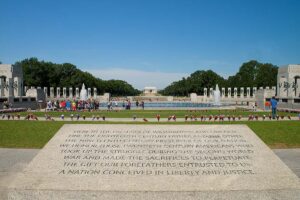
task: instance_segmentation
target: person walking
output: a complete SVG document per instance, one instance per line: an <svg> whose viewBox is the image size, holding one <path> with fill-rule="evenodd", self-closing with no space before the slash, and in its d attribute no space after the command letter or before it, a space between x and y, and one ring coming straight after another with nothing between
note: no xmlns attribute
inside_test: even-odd
<svg viewBox="0 0 300 200"><path fill-rule="evenodd" d="M274 96L273 96L271 100L270 99L270 103L272 108L272 119L275 119L277 110L277 101Z"/></svg>

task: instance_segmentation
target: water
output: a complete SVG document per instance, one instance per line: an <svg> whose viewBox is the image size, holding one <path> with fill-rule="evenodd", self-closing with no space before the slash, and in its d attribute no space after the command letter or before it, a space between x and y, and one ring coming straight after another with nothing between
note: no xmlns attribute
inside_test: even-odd
<svg viewBox="0 0 300 200"><path fill-rule="evenodd" d="M216 88L213 92L214 104L214 105L219 106L221 105L220 100L220 91L217 83Z"/></svg>
<svg viewBox="0 0 300 200"><path fill-rule="evenodd" d="M86 101L87 99L87 90L85 88L84 82L83 84L80 92L80 100Z"/></svg>
<svg viewBox="0 0 300 200"><path fill-rule="evenodd" d="M202 103L184 102L144 102L145 108L199 108L214 107L218 107L218 105L216 105L209 103ZM136 106L135 101L131 103L131 108L136 108ZM107 107L107 103L100 103L100 107ZM118 102L118 107L123 107L123 103L122 102ZM114 103L113 106L114 108Z"/></svg>

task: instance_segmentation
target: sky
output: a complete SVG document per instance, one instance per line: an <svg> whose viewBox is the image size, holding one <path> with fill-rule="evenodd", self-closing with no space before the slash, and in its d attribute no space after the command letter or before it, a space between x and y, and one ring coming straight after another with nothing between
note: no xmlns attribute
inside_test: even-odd
<svg viewBox="0 0 300 200"><path fill-rule="evenodd" d="M125 80L136 88L141 89L146 86L155 86L162 89L171 83L189 75L197 70L212 70L226 78L235 74L243 63L253 59L265 63L271 63L277 66L300 63L300 0L294 0L87 0L0 0L0 59L2 63L12 64L25 58L36 57L41 60L49 61L57 63L72 63L82 70L87 71L104 80L113 79Z"/></svg>

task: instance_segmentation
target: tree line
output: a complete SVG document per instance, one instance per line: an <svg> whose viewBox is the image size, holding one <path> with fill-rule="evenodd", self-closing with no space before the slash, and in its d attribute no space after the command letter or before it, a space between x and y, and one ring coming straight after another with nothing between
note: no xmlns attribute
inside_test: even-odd
<svg viewBox="0 0 300 200"><path fill-rule="evenodd" d="M83 82L87 88L97 88L98 94L101 94L107 92L114 96L126 96L137 95L141 92L136 89L131 85L124 81L120 80L104 80L95 77L91 74L87 72L83 72L74 65L69 63L58 64L50 62L40 61L36 58L31 58L16 62L15 65L22 65L23 71L24 85L29 86L55 87L75 87L81 88Z"/></svg>
<svg viewBox="0 0 300 200"><path fill-rule="evenodd" d="M191 93L195 93L203 95L204 91L204 88L215 88L216 84L218 84L220 88L223 87L227 88L228 87L234 88L235 87L257 87L276 86L277 81L277 77L278 67L269 63L261 63L252 59L251 61L243 63L239 69L239 70L234 76L230 76L226 79L211 70L199 70L193 73L188 77L172 83L164 89L159 92L164 95L181 96L187 96Z"/></svg>
<svg viewBox="0 0 300 200"><path fill-rule="evenodd" d="M70 63L57 64L50 62L40 61L36 58L29 58L15 63L15 65L21 65L23 69L24 79L24 85L31 86L56 87L77 87L81 88L83 82L89 88L95 87L100 94L107 92L114 96L133 96L138 95L142 92L132 87L133 86L122 80L104 80L95 77L91 74L87 72L83 72L74 65ZM252 59L251 61L243 63L236 74L232 76L230 76L226 79L211 70L200 70L196 71L186 78L174 82L159 92L163 95L180 96L187 96L191 93L196 93L202 95L204 92L204 88L215 88L217 83L220 87L230 88L239 87L257 87L276 86L278 67L269 63L261 63Z"/></svg>

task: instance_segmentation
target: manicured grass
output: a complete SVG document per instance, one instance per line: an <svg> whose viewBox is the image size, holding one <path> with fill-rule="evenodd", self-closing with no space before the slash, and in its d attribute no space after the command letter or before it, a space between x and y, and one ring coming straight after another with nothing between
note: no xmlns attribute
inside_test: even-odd
<svg viewBox="0 0 300 200"><path fill-rule="evenodd" d="M110 122L78 122L48 121L25 121L0 121L0 147L17 148L42 148L53 136L59 129L63 124L71 123L76 124L121 124L123 123L118 122L114 123ZM170 124L170 126L176 124L180 125L181 124L245 124L249 126L264 142L272 148L293 148L300 147L300 121L264 121L266 122L258 121L242 121L238 122L225 122L221 123L217 122L216 123L212 122L169 122L158 123L161 124ZM144 123L133 122L135 123L124 122L123 124L158 124L153 122Z"/></svg>
<svg viewBox="0 0 300 200"><path fill-rule="evenodd" d="M176 115L177 118L182 118L186 115L193 115L198 117L202 116L217 115L231 115L246 117L250 115L256 115L261 116L265 115L268 116L272 111L266 112L262 112L246 111L237 109L239 110L181 110L119 110L107 111L107 110L88 112L89 111L84 112L82 111L72 112L74 111L64 112L53 111L47 112L30 112L39 117L44 117L46 113L52 117L58 117L64 114L66 118L69 118L71 114L75 115L78 114L82 117L84 114L88 118L92 117L92 115L98 116L100 117L104 116L108 118L131 118L135 115L138 118L154 118L158 114L160 114L161 118L166 118L171 115ZM287 115L293 116L297 115L294 113L278 112L278 115L289 116ZM29 112L20 113L22 117L25 117Z"/></svg>

